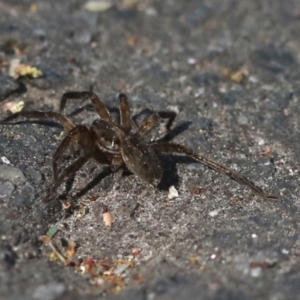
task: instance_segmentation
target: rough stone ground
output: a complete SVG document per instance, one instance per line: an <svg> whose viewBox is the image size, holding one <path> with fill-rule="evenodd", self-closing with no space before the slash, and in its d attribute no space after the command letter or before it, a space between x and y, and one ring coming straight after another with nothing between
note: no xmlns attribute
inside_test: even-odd
<svg viewBox="0 0 300 300"><path fill-rule="evenodd" d="M1 180L0 185L0 294L3 299L99 299L106 294L107 284L90 284L91 279L56 261L49 261L50 250L38 240L52 225L63 226L54 238L58 243L61 238L74 240L78 246L74 259L115 260L130 257L134 248L141 248L134 267L123 272L126 287L118 294L106 295L107 299L173 299L297 299L300 293L299 192L299 177L300 49L300 4L297 0L249 1L234 0L180 1L115 1L108 10L97 12L85 10L83 0L57 1L0 0L0 76L1 118L5 117L4 106L7 102L25 101L25 109L58 110L60 96L66 91L94 89L116 116L117 93L125 91L130 98L133 115L144 109L161 110L170 106L180 111L174 126L180 129L175 140L243 173L269 192L280 196L277 201L266 201L251 194L247 188L200 165L178 157L162 156L166 172L166 184L175 185L180 197L168 200L167 191L155 189L134 176L110 175L79 198L78 202L91 208L86 216L79 219L76 212L62 220L64 214L58 201L48 206L42 205L41 200L51 186L51 156L61 139L62 128L45 122L24 122L0 127ZM14 58L42 70L43 76L35 79L23 78L16 80L8 76L9 65ZM102 167L89 162L77 175L69 197L76 195L101 172ZM68 103L66 111L78 123L90 123L96 116L88 103ZM103 204L117 217L111 229L103 224L100 211ZM10 173L2 170L9 160L13 173L19 172L18 178L5 179ZM239 72L246 77L239 83ZM165 128L159 127L157 133L163 134ZM91 197L99 198L94 202L89 201ZM138 209L131 214L138 202Z"/></svg>

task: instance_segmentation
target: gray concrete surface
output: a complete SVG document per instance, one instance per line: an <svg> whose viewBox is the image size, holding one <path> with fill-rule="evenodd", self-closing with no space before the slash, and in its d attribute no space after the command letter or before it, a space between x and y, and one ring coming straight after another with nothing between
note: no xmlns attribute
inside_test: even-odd
<svg viewBox="0 0 300 300"><path fill-rule="evenodd" d="M50 122L24 122L0 127L0 164L16 167L20 180L15 180L13 169L0 180L0 299L127 299L160 300L173 299L298 299L300 291L299 194L299 167L300 37L300 2L295 0L252 1L224 0L190 1L178 0L111 1L109 9L96 12L84 8L85 1L53 1L0 0L0 117L4 119L6 103L24 101L25 109L58 110L60 96L66 91L94 89L116 117L117 95L123 91L129 95L133 115L145 117L141 112L174 108L180 111L174 126L180 129L174 140L241 172L269 192L280 196L277 201L266 201L252 194L249 189L198 164L177 156L162 156L168 184L176 186L180 196L169 201L166 190L155 189L134 176L111 175L85 192L77 201L89 207L89 213L80 219L77 211L65 218L59 200L47 206L40 202L51 186L51 157L61 139L62 128ZM74 261L90 257L97 261L127 259L135 248L140 248L140 253L135 259L135 266L123 273L125 286L118 294L109 294L106 283L92 284L90 277L49 258L50 249L38 240L54 224L61 229L54 239L59 243L61 238L73 240L78 245ZM90 161L77 175L69 197L74 197L101 172L102 167ZM72 102L67 105L66 113L77 123L89 124L96 116L89 103ZM25 65L37 67L44 75L38 78L20 78L16 80L8 76L10 63L18 57ZM101 205L105 205L117 217L112 227L106 227L101 220ZM138 202L138 210L130 214ZM97 202L88 201L96 196ZM245 77L239 82L240 73ZM157 132L163 133L163 126Z"/></svg>

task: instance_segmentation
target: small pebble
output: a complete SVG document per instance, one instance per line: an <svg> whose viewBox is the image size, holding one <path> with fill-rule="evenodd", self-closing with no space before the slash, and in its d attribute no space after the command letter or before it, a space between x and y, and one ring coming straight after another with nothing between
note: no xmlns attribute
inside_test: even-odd
<svg viewBox="0 0 300 300"><path fill-rule="evenodd" d="M2 156L1 159L4 164L8 164L9 166L10 162L5 156Z"/></svg>
<svg viewBox="0 0 300 300"><path fill-rule="evenodd" d="M11 182L7 182L1 183L0 181L0 198L10 198L15 187L14 186Z"/></svg>
<svg viewBox="0 0 300 300"><path fill-rule="evenodd" d="M152 7L149 7L145 9L145 14L148 16L156 16L158 14L156 9Z"/></svg>
<svg viewBox="0 0 300 300"><path fill-rule="evenodd" d="M35 197L35 189L30 184L26 183L24 186L20 187L19 191L18 192L15 196L14 199L14 203L16 206L23 207L30 207Z"/></svg>
<svg viewBox="0 0 300 300"><path fill-rule="evenodd" d="M244 115L239 115L237 120L240 125L244 125L248 124L248 118Z"/></svg>
<svg viewBox="0 0 300 300"><path fill-rule="evenodd" d="M220 211L221 210L217 209L209 212L209 216L214 217L218 215Z"/></svg>
<svg viewBox="0 0 300 300"><path fill-rule="evenodd" d="M261 276L262 272L262 268L260 267L255 267L257 268L252 268L250 271L251 278L252 277L256 278L260 276Z"/></svg>
<svg viewBox="0 0 300 300"><path fill-rule="evenodd" d="M286 249L282 249L281 253L285 255L289 255L290 251Z"/></svg>
<svg viewBox="0 0 300 300"><path fill-rule="evenodd" d="M20 169L10 166L4 165L0 165L0 180L9 181L15 183L21 183L26 181L25 177L23 173Z"/></svg>
<svg viewBox="0 0 300 300"><path fill-rule="evenodd" d="M74 40L78 43L84 45L86 45L90 43L92 39L92 35L91 32L87 31L83 31L81 32L77 32L74 37Z"/></svg>
<svg viewBox="0 0 300 300"><path fill-rule="evenodd" d="M42 176L40 172L33 168L34 167L29 166L26 170L25 174L29 176L32 181L37 184L41 182L42 178Z"/></svg>
<svg viewBox="0 0 300 300"><path fill-rule="evenodd" d="M33 294L33 299L40 300L52 300L56 299L62 295L66 290L66 286L64 284L60 283L47 283L49 284L41 285L38 287L36 289Z"/></svg>
<svg viewBox="0 0 300 300"><path fill-rule="evenodd" d="M217 255L216 254L212 254L210 258L213 260L216 259Z"/></svg>
<svg viewBox="0 0 300 300"><path fill-rule="evenodd" d="M190 57L189 59L188 57L188 61L187 59L188 64L192 65L196 63L198 61L194 58Z"/></svg>
<svg viewBox="0 0 300 300"><path fill-rule="evenodd" d="M179 196L178 192L174 186L171 186L169 189L168 198L171 199L175 198Z"/></svg>
<svg viewBox="0 0 300 300"><path fill-rule="evenodd" d="M147 300L154 300L156 296L156 294L152 292L147 295Z"/></svg>

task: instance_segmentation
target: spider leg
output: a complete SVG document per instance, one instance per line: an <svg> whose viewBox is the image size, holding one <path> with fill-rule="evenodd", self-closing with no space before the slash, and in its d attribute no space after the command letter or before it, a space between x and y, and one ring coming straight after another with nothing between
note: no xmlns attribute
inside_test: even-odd
<svg viewBox="0 0 300 300"><path fill-rule="evenodd" d="M254 192L265 199L277 199L277 197L270 195L266 194L263 190L254 183L248 179L244 176L218 163L211 160L203 155L197 154L191 149L190 149L178 144L168 143L154 143L149 145L158 153L173 153L184 154L192 158L210 168L229 177L239 183L247 186Z"/></svg>
<svg viewBox="0 0 300 300"><path fill-rule="evenodd" d="M55 121L59 123L63 126L65 131L68 132L73 128L75 127L75 126L72 121L63 115L59 113L50 111L22 111L17 113L16 113L9 116L0 122L0 124L4 124L9 122L19 117L32 118L42 119L51 120Z"/></svg>
<svg viewBox="0 0 300 300"><path fill-rule="evenodd" d="M120 127L126 131L127 132L129 132L131 130L133 121L131 119L130 114L130 110L127 96L125 94L121 93L118 97L119 98L119 102L120 120Z"/></svg>
<svg viewBox="0 0 300 300"><path fill-rule="evenodd" d="M140 125L138 129L138 134L139 132L140 136L144 136L148 133L155 127L157 126L161 118L162 119L168 119L168 121L166 125L166 129L169 130L170 130L172 124L177 114L175 112L171 111L161 111L151 115Z"/></svg>
<svg viewBox="0 0 300 300"><path fill-rule="evenodd" d="M82 156L78 158L62 172L59 176L55 181L50 191L47 195L43 200L44 203L50 202L55 196L56 194L56 190L62 183L65 178L75 174L75 172L79 170L89 159L93 156L91 152L83 156Z"/></svg>
<svg viewBox="0 0 300 300"><path fill-rule="evenodd" d="M91 137L90 131L86 127L82 125L79 125L71 129L67 135L62 141L55 152L52 160L53 178L55 183L58 179L58 164L60 161L60 159L64 152L69 148L71 148L71 152L75 153L75 148L77 144L81 145L83 148L92 151L94 147L93 146L93 141Z"/></svg>
<svg viewBox="0 0 300 300"><path fill-rule="evenodd" d="M60 104L60 113L64 110L66 103L69 100L80 100L84 101L87 100L91 100L92 103L99 116L103 119L109 122L113 121L111 116L108 110L104 104L101 100L95 93L86 91L80 92L73 91L65 93L64 93L61 99Z"/></svg>

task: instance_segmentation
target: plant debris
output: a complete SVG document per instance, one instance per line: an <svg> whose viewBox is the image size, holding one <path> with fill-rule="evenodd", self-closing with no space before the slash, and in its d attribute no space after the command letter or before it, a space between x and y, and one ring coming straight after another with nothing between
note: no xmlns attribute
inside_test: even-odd
<svg viewBox="0 0 300 300"><path fill-rule="evenodd" d="M22 110L23 110L25 104L24 101L9 101L11 102L6 102L2 107L2 111L7 112L16 113L21 111Z"/></svg>
<svg viewBox="0 0 300 300"><path fill-rule="evenodd" d="M75 272L79 272L87 277L92 284L104 286L107 293L116 293L122 290L126 283L126 279L130 270L134 268L137 258L133 255L121 259L117 259L113 261L103 260L96 260L90 257L78 260L74 259L74 255L76 254L76 245L74 241L62 238L60 242L61 246L58 245L53 239L48 236L49 232L53 234L57 229L55 225L48 230L47 235L42 236L40 240L52 250L48 258L52 261L60 261L65 265L73 268ZM140 276L135 274L135 280L142 283L144 279ZM137 253L140 253L140 248L136 248Z"/></svg>
<svg viewBox="0 0 300 300"><path fill-rule="evenodd" d="M103 221L106 226L111 227L113 222L115 221L115 219L113 215L109 212L104 212L102 216L103 216Z"/></svg>
<svg viewBox="0 0 300 300"><path fill-rule="evenodd" d="M223 72L223 74L226 78L235 83L240 83L249 75L247 70L244 70L242 69L235 72L232 72L228 69L224 69Z"/></svg>
<svg viewBox="0 0 300 300"><path fill-rule="evenodd" d="M46 234L47 237L51 239L52 238L55 236L58 231L58 228L55 226L51 226L53 227L50 227Z"/></svg>
<svg viewBox="0 0 300 300"><path fill-rule="evenodd" d="M42 72L38 69L35 67L34 67L20 63L20 60L18 59L13 59L12 61L11 59L9 70L9 75L16 79L26 76L33 78L37 78L41 76L42 76Z"/></svg>
<svg viewBox="0 0 300 300"><path fill-rule="evenodd" d="M99 1L94 0L92 1L88 1L84 6L85 9L89 11L96 12L102 12L107 10L112 7L112 2L108 0L97 0Z"/></svg>

